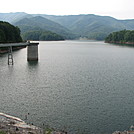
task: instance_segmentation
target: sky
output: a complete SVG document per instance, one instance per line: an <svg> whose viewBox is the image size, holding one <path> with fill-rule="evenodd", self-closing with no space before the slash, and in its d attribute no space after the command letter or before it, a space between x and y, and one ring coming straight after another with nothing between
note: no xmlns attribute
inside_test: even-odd
<svg viewBox="0 0 134 134"><path fill-rule="evenodd" d="M0 13L19 12L25 12L31 14L39 14L58 15L69 15L88 14L94 14L104 16L109 16L113 17L117 19L134 19L134 0L1 0L0 5Z"/></svg>

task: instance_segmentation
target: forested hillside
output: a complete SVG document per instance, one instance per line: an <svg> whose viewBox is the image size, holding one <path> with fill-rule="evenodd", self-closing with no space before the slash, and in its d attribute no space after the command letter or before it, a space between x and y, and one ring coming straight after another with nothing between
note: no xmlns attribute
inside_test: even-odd
<svg viewBox="0 0 134 134"><path fill-rule="evenodd" d="M32 32L27 32L23 35L23 39L26 40L43 41L56 41L63 40L65 39L61 36L55 33L48 31L30 31Z"/></svg>
<svg viewBox="0 0 134 134"><path fill-rule="evenodd" d="M15 43L22 42L22 39L20 35L20 29L19 28L12 25L7 22L0 21L0 43Z"/></svg>
<svg viewBox="0 0 134 134"><path fill-rule="evenodd" d="M88 15L73 15L63 16L45 15L41 15L43 16L62 25L66 27L72 31L74 33L80 36L90 38L88 39L93 39L102 40L110 33L112 32L121 30L125 29L132 30L134 29L134 20L118 20L109 16L101 16L90 14L86 14Z"/></svg>
<svg viewBox="0 0 134 134"><path fill-rule="evenodd" d="M80 15L69 15L57 16L53 15L37 14L17 13L0 13L0 20L6 20L10 22L16 26L18 26L21 30L23 37L24 37L27 32L40 31L41 31L45 32L50 31L59 35L66 39L77 39L81 37L84 37L88 39L104 40L111 32L114 32L126 29L129 30L134 30L134 19L128 20L118 20L109 16L100 16L92 14Z"/></svg>
<svg viewBox="0 0 134 134"><path fill-rule="evenodd" d="M122 43L126 44L130 44L128 43L133 44L134 44L134 30L124 30L120 31L111 33L106 37L105 42L114 43L121 43L124 44Z"/></svg>
<svg viewBox="0 0 134 134"><path fill-rule="evenodd" d="M71 33L71 31L57 23L47 19L40 16L36 16L36 17L29 18L25 18L13 24L17 26L21 29L22 34L23 38L25 36L26 38L26 33L29 32L37 31L41 31L45 32L50 31L59 35L66 39L70 39L74 38L74 34Z"/></svg>

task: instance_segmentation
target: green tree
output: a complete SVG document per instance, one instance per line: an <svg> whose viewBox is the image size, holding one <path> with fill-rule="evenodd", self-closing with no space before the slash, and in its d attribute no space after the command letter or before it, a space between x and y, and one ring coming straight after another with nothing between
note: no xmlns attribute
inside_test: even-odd
<svg viewBox="0 0 134 134"><path fill-rule="evenodd" d="M22 42L22 39L20 35L20 31L19 28L14 26L7 22L0 21L0 42L3 43L11 43Z"/></svg>
<svg viewBox="0 0 134 134"><path fill-rule="evenodd" d="M30 31L32 32L28 32L23 35L23 39L26 40L36 40L47 41L51 41L64 40L64 38L62 36L52 32L48 31Z"/></svg>
<svg viewBox="0 0 134 134"><path fill-rule="evenodd" d="M6 41L6 37L4 31L0 29L0 42L5 42Z"/></svg>
<svg viewBox="0 0 134 134"><path fill-rule="evenodd" d="M123 31L114 32L109 34L105 39L106 42L114 42L112 43L117 42L123 43L126 42L134 42L134 30L121 30Z"/></svg>

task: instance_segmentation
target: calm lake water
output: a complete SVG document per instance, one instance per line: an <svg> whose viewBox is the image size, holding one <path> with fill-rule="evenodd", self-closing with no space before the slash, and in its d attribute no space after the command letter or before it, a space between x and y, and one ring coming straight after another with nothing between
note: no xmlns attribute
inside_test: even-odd
<svg viewBox="0 0 134 134"><path fill-rule="evenodd" d="M13 52L14 60L14 66L7 66L7 54L0 56L0 111L20 118L24 120L27 118L26 122L42 127L48 125L54 128L63 129L67 130L71 133L96 134L109 134L117 130L127 130L134 122L134 48L128 47L117 46L101 42L87 41L63 41L59 42L40 42L39 47L39 60L37 64L27 62L27 50L26 48Z"/></svg>

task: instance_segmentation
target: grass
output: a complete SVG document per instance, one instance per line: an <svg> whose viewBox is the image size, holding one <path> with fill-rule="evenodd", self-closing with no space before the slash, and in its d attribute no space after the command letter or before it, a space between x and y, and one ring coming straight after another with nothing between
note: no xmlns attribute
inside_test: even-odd
<svg viewBox="0 0 134 134"><path fill-rule="evenodd" d="M0 130L0 134L8 134L4 131Z"/></svg>

